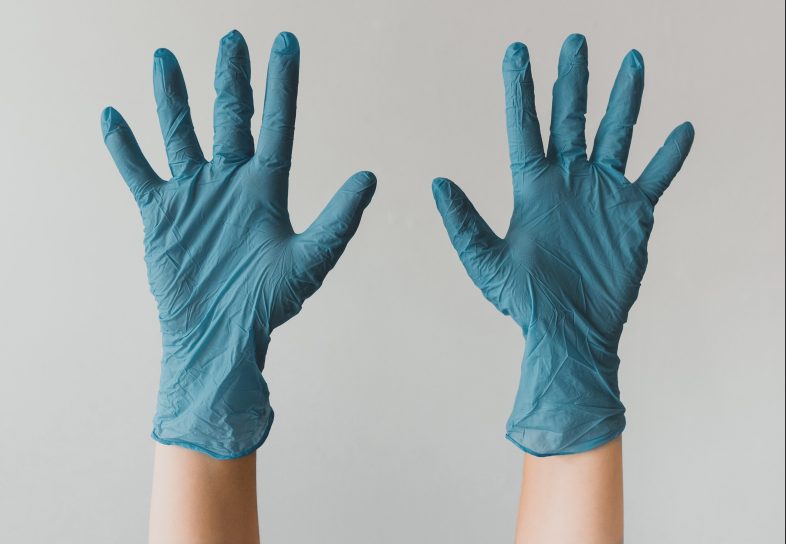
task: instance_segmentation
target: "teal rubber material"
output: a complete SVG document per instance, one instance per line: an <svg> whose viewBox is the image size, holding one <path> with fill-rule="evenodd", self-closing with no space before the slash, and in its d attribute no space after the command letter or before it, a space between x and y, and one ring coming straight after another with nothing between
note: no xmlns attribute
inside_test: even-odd
<svg viewBox="0 0 786 544"><path fill-rule="evenodd" d="M307 230L295 234L289 218L287 199L295 119L300 51L296 36L284 32L275 39L270 57L261 130L256 150L250 130L253 107L248 47L240 33L234 30L221 40L215 78L214 141L212 161L205 160L194 132L183 75L174 54L162 48L154 53L154 90L172 178L164 182L150 167L124 119L112 108L105 109L101 118L104 141L139 206L144 225L144 246L150 287L158 305L163 342L163 356L157 408L153 425L153 438L165 444L176 444L223 459L248 455L264 442L274 418L262 372L272 331L297 314L306 299L318 289L343 252L358 227L363 211L375 193L376 179L370 171L353 174Z"/></svg>
<svg viewBox="0 0 786 544"><path fill-rule="evenodd" d="M521 328L526 341L519 388L507 427L507 438L526 452L541 456L576 453L598 447L619 435L625 427L625 410L620 398L617 375L620 362L617 352L623 326L637 295L647 264L647 244L654 223L653 208L680 169L692 145L694 131L690 122L677 126L635 183L625 178L625 168L644 87L644 67L641 55L633 50L624 59L596 137L592 157L586 157L585 116L587 105L588 61L586 39L580 35L569 35L562 48L553 96L550 140L545 154L535 107L530 57L526 45L514 42L507 50L502 67L505 90L507 125L515 207L506 236L500 238L495 234L455 183L440 177L432 183L433 194L452 243L473 282L503 314L511 316Z"/></svg>

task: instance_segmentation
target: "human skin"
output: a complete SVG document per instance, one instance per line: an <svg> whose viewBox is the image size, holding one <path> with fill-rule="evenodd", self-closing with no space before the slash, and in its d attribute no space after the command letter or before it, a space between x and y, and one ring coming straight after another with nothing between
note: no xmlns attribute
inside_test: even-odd
<svg viewBox="0 0 786 544"><path fill-rule="evenodd" d="M155 447L155 461L149 525L149 544L260 544L257 504L256 473L256 453L235 459L218 460L205 454L176 446L168 446L158 443Z"/></svg>
<svg viewBox="0 0 786 544"><path fill-rule="evenodd" d="M539 457L525 454L515 544L618 544L623 542L623 489L622 442L620 437L600 447L583 453L559 456Z"/></svg>

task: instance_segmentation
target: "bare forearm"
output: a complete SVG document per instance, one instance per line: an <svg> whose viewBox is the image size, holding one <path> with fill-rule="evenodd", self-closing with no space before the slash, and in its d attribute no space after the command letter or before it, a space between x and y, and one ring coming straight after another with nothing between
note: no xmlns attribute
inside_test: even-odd
<svg viewBox="0 0 786 544"><path fill-rule="evenodd" d="M256 491L256 457L254 453L241 458L229 460L218 460L204 454L174 446L156 444L155 461L150 517L149 544L222 544L228 542L239 544L259 544L259 537Z"/></svg>
<svg viewBox="0 0 786 544"><path fill-rule="evenodd" d="M566 544L580 542L584 544L618 544L623 542L623 492L621 439L618 438L600 447L583 453L542 458L525 455L523 478L517 528L516 544Z"/></svg>

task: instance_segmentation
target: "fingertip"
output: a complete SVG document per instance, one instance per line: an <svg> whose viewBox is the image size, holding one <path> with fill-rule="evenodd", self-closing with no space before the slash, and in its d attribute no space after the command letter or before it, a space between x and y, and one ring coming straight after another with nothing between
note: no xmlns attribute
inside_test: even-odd
<svg viewBox="0 0 786 544"><path fill-rule="evenodd" d="M355 185L358 190L366 190L368 189L375 190L377 183L377 178L372 172L368 171L360 171L353 176L352 181Z"/></svg>
<svg viewBox="0 0 786 544"><path fill-rule="evenodd" d="M166 59L173 59L175 58L173 53L169 50L165 48L159 48L155 50L154 55L155 58Z"/></svg>
<svg viewBox="0 0 786 544"><path fill-rule="evenodd" d="M691 122L685 122L680 126L681 132L681 137L678 143L683 160L687 157L693 145L695 134L695 128Z"/></svg>
<svg viewBox="0 0 786 544"><path fill-rule="evenodd" d="M695 128L691 122L684 122L676 128L674 130L670 136L677 146L680 154L683 159L686 157L692 146L695 135Z"/></svg>
<svg viewBox="0 0 786 544"><path fill-rule="evenodd" d="M510 70L519 71L525 69L529 63L529 54L527 46L520 42L515 42L508 46L504 57L503 64L504 68Z"/></svg>
<svg viewBox="0 0 786 544"><path fill-rule="evenodd" d="M435 196L449 186L450 180L442 177L438 177L432 180L432 191Z"/></svg>
<svg viewBox="0 0 786 544"><path fill-rule="evenodd" d="M221 38L219 46L220 48L225 50L227 54L234 54L237 52L247 52L247 47L246 42L242 34L238 31L234 29Z"/></svg>
<svg viewBox="0 0 786 544"><path fill-rule="evenodd" d="M111 125L114 109L113 107L109 106L103 109L101 113L101 125L105 132Z"/></svg>
<svg viewBox="0 0 786 544"><path fill-rule="evenodd" d="M625 60L628 65L633 68L639 70L643 70L644 66L644 62L643 57L639 51L633 48L626 56Z"/></svg>
<svg viewBox="0 0 786 544"><path fill-rule="evenodd" d="M179 65L177 59L171 51L165 48L159 48L154 53L154 64L153 69L156 83L160 84L162 89L169 93L172 91L172 85L171 78L174 72L179 69Z"/></svg>
<svg viewBox="0 0 786 544"><path fill-rule="evenodd" d="M683 123L682 123L679 128L685 132L686 136L692 139L694 138L695 134L695 128L691 121L687 121Z"/></svg>
<svg viewBox="0 0 786 544"><path fill-rule="evenodd" d="M573 33L566 38L562 46L561 55L567 58L578 59L586 59L587 53L587 44L586 37L579 33Z"/></svg>
<svg viewBox="0 0 786 544"><path fill-rule="evenodd" d="M243 39L243 37L241 33L236 29L233 29L230 31L222 37L221 41L226 42Z"/></svg>
<svg viewBox="0 0 786 544"><path fill-rule="evenodd" d="M370 202L376 190L377 180L375 175L369 171L360 171L350 177L339 190L339 194L350 195L353 199L360 199L356 201L360 206L360 210L364 209Z"/></svg>
<svg viewBox="0 0 786 544"><path fill-rule="evenodd" d="M370 171L361 171L356 175L363 177L368 180L370 184L376 184L377 179L374 173Z"/></svg>
<svg viewBox="0 0 786 544"><path fill-rule="evenodd" d="M275 53L286 55L291 55L299 53L300 49L298 40L294 34L286 31L284 31L278 34L274 42L273 49Z"/></svg>
<svg viewBox="0 0 786 544"><path fill-rule="evenodd" d="M585 37L580 34L571 34L565 40L560 51L558 66L558 77L564 76L570 73L574 66L578 65L583 67L583 71L586 72L586 67L588 63L587 46Z"/></svg>
<svg viewBox="0 0 786 544"><path fill-rule="evenodd" d="M120 126L124 126L125 124L123 117L112 107L110 106L103 109L101 113L101 125L104 136L108 134L114 129Z"/></svg>

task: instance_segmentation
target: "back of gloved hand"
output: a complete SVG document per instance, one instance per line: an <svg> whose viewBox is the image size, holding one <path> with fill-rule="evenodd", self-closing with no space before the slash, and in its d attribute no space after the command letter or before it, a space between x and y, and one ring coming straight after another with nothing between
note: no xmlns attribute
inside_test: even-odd
<svg viewBox="0 0 786 544"><path fill-rule="evenodd" d="M352 175L306 232L294 233L287 209L288 181L293 140L300 48L294 35L282 32L275 40L270 59L261 132L256 151L250 129L253 106L248 48L240 33L233 31L222 39L216 68L213 160L206 162L194 133L182 72L172 52L161 49L155 53L154 90L172 178L165 182L149 167L124 119L111 107L102 113L103 138L139 206L145 229L144 241L149 283L158 304L163 341L162 372L153 435L159 442L192 448L222 459L244 456L263 444L273 420L267 386L261 374L272 330L298 313L304 301L317 290L346 247L375 191L376 179L369 171Z"/></svg>
<svg viewBox="0 0 786 544"><path fill-rule="evenodd" d="M653 208L681 167L692 145L694 130L688 122L675 129L635 183L628 182L624 173L643 90L644 70L642 58L635 50L627 55L620 70L590 158L586 156L585 125L588 73L585 37L573 34L565 41L560 56L558 78L554 86L549 153L544 154L536 112L529 55L526 46L517 42L509 47L503 62L507 123L514 193L514 211L507 234L502 239L492 231L457 185L441 177L433 182L433 194L453 245L472 280L502 313L512 316L527 338L520 385L507 427L507 437L525 451L538 455L568 454L592 449L618 436L626 425L617 382L619 340L629 311L637 297L647 263L647 244L653 225Z"/></svg>

